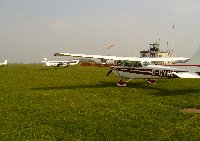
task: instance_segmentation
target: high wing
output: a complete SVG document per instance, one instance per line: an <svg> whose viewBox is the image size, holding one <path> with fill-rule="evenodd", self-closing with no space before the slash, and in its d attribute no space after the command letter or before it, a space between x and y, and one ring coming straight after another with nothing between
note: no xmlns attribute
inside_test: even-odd
<svg viewBox="0 0 200 141"><path fill-rule="evenodd" d="M180 62L185 62L189 60L189 58L181 57L175 57L163 58L159 57L155 58L150 58L144 57L146 58L132 57L123 57L111 56L95 55L79 54L62 53L55 53L54 56L69 56L76 57L89 58L102 59L109 60L113 60L117 61L119 60L124 61L122 60L126 61L125 60L129 61L127 60L132 61L158 61L162 62L165 61Z"/></svg>
<svg viewBox="0 0 200 141"><path fill-rule="evenodd" d="M112 60L116 60L116 56L109 56L97 55L93 55L81 54L77 54L63 53L55 53L54 56L68 56L77 57L90 58L101 59Z"/></svg>
<svg viewBox="0 0 200 141"><path fill-rule="evenodd" d="M190 58L180 57L170 57L164 58L160 57L157 57L153 58L142 58L142 59L150 61L166 61L179 62L188 62L186 61L190 60Z"/></svg>

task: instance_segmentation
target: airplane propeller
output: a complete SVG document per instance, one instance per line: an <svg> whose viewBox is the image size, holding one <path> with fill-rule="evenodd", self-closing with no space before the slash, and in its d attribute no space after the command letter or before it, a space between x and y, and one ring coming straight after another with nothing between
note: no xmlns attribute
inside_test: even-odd
<svg viewBox="0 0 200 141"><path fill-rule="evenodd" d="M112 71L111 69L110 69L107 74L106 76L109 76Z"/></svg>

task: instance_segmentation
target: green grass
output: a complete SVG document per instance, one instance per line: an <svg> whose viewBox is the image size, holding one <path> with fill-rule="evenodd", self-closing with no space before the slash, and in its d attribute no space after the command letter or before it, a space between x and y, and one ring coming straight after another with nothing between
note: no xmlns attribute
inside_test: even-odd
<svg viewBox="0 0 200 141"><path fill-rule="evenodd" d="M130 81L127 85L127 87L119 88L116 85L118 78L112 74L108 77L105 76L110 68L84 67L74 66L64 69L44 68L40 65L10 65L0 68L0 140L200 140L200 114L183 113L180 110L187 107L194 108L200 108L200 79L162 79L158 80L156 85L147 85L144 80L139 79Z"/></svg>

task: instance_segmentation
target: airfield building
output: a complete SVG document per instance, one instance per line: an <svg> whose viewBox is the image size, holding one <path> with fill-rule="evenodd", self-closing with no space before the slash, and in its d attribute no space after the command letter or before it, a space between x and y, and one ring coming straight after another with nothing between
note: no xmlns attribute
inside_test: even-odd
<svg viewBox="0 0 200 141"><path fill-rule="evenodd" d="M156 43L152 44L148 44L150 45L150 48L147 50L140 51L140 56L141 58L148 57L152 58L155 57L161 57L165 58L168 57L172 57L172 52L170 50L164 51L160 51L160 44ZM161 65L166 64L171 64L174 62L170 62L166 61L168 62L153 62L156 64L163 64Z"/></svg>

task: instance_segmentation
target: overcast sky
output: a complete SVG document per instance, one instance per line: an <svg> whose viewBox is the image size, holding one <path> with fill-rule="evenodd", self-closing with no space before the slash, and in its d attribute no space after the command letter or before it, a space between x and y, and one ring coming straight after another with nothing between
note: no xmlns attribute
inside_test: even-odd
<svg viewBox="0 0 200 141"><path fill-rule="evenodd" d="M173 50L175 56L190 57L197 49L200 44L200 0L0 0L0 62L3 62L5 58L11 63L40 63L43 58L46 57L50 60L68 60L68 57L55 57L52 55L56 52L82 53L89 54L94 54L124 56L139 56L139 51L149 48L149 43L153 43L160 40L161 50ZM112 43L116 45L108 51L107 46ZM169 46L165 43L169 41ZM173 30L173 24L175 28Z"/></svg>

